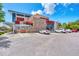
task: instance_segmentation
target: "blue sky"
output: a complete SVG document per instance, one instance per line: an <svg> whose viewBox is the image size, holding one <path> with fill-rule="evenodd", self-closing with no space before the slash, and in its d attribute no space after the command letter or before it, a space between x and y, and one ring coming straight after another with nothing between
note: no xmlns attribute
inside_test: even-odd
<svg viewBox="0 0 79 59"><path fill-rule="evenodd" d="M77 3L3 3L3 10L5 13L5 20L8 22L12 22L11 15L8 11L8 10L12 10L25 13L32 14L38 13L43 15L49 17L50 21L51 20L57 21L62 23L67 22L75 21L75 20L79 19L79 4Z"/></svg>

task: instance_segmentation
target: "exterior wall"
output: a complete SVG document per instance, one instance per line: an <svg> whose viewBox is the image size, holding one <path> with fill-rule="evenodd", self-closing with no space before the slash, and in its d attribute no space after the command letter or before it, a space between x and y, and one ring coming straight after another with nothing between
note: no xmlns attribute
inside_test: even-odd
<svg viewBox="0 0 79 59"><path fill-rule="evenodd" d="M19 22L18 24L15 24L16 31L19 32L22 30L28 32L36 32L41 30L45 30L47 25L46 23L46 19L42 16L38 15L38 16L35 15L28 18L29 17L26 17L16 16L16 21L20 21ZM26 24L27 21L33 22L33 25ZM41 17L42 17L42 18L41 19ZM20 18L21 18L21 19L20 20ZM44 18L44 19L43 20L43 18ZM15 23L16 23L16 22L15 21Z"/></svg>
<svg viewBox="0 0 79 59"><path fill-rule="evenodd" d="M46 21L47 17L46 19L44 16L39 15L35 15L30 17L16 16L16 21L19 21L19 24L15 24L15 28L17 32L23 32L21 31L26 32L37 32L41 30L47 30L45 29L49 28L49 30L53 31L59 28L57 27L58 25L58 23L54 21L49 21L51 20ZM33 23L33 25L27 24L25 23L28 21L34 22ZM20 20L20 18L21 18L21 19ZM16 22L15 21L15 23L16 23Z"/></svg>
<svg viewBox="0 0 79 59"><path fill-rule="evenodd" d="M35 15L31 17L31 18L33 22L33 26L31 31L32 31L36 32L41 30L45 30L47 25L46 22L46 20L39 17L42 17L39 15Z"/></svg>
<svg viewBox="0 0 79 59"><path fill-rule="evenodd" d="M16 31L19 32L29 32L30 30L31 28L32 30L32 25L26 23L28 20L29 22L29 17L17 16L16 15L15 27ZM17 20L19 23L16 23Z"/></svg>
<svg viewBox="0 0 79 59"><path fill-rule="evenodd" d="M58 22L55 22L54 25L54 30L57 30L58 28Z"/></svg>

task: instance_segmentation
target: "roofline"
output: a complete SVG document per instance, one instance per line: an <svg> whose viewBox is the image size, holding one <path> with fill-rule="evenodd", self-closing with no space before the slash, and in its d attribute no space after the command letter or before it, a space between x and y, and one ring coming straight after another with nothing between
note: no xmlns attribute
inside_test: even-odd
<svg viewBox="0 0 79 59"><path fill-rule="evenodd" d="M19 14L26 15L32 16L32 14L30 14L19 12L12 10L8 10L8 12Z"/></svg>

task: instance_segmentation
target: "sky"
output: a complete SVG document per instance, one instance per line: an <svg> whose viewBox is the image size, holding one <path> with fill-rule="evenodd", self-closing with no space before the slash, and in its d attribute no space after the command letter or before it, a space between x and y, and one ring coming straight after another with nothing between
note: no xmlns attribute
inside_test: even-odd
<svg viewBox="0 0 79 59"><path fill-rule="evenodd" d="M3 3L3 10L5 13L5 21L8 22L12 22L12 18L11 20L12 16L11 15L8 11L8 10L12 10L24 13L29 14L33 14L33 15L37 13L48 17L49 19L50 20L57 21L61 23L67 22L71 22L79 19L79 3Z"/></svg>

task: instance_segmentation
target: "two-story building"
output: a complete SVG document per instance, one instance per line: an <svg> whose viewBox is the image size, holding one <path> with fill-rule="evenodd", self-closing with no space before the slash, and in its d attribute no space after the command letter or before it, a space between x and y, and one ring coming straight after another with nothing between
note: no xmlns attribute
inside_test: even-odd
<svg viewBox="0 0 79 59"><path fill-rule="evenodd" d="M41 30L46 30L46 29L50 30L54 30L57 25L55 23L57 22L53 21L50 21L48 17L42 15L36 14L34 15L23 13L10 10L8 11L11 13L12 17L12 22L14 23L13 27L13 31L20 32L37 32Z"/></svg>

